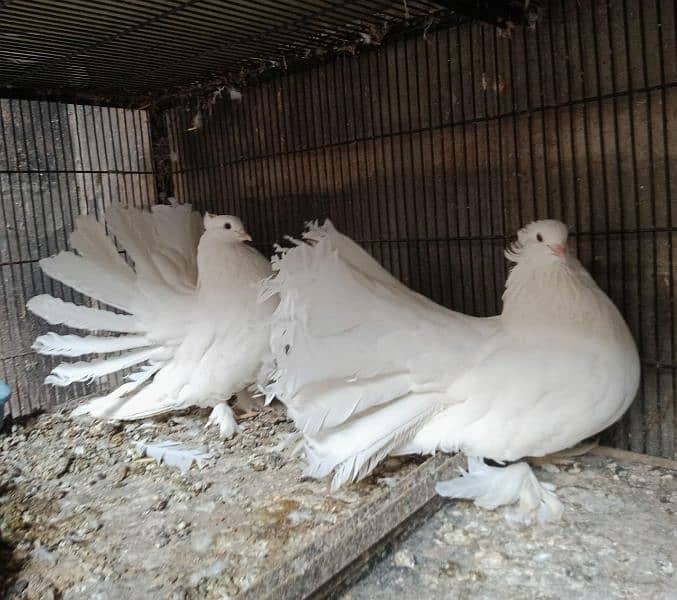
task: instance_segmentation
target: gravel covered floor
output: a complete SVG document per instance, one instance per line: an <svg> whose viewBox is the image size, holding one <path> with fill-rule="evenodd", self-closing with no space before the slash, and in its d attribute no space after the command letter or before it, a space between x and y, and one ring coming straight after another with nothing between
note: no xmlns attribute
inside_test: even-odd
<svg viewBox="0 0 677 600"><path fill-rule="evenodd" d="M109 424L69 418L67 410L30 419L0 438L0 532L3 542L0 571L5 573L5 594L0 597L76 600L133 598L140 599L228 598L248 589L262 573L294 554L312 539L321 536L371 502L419 464L421 460L390 460L378 473L358 485L329 494L327 483L302 479L302 460L292 455L297 439L283 414L271 409L242 421L243 432L227 442L220 440L215 429L204 430L208 411L195 411L160 421ZM188 447L200 447L213 456L200 469L195 465L185 474L138 454L136 441L183 441Z"/></svg>
<svg viewBox="0 0 677 600"><path fill-rule="evenodd" d="M448 503L428 521L398 546L349 591L341 600L383 600L395 598L459 598L580 599L636 598L643 600L677 598L677 491L674 470L624 462L602 457L587 456L559 467L559 472L537 471L537 477L555 483L565 508L564 521L539 527L517 528L508 526L500 513L483 511L467 503Z"/></svg>
<svg viewBox="0 0 677 600"><path fill-rule="evenodd" d="M323 549L339 530L351 532L368 506L387 506L406 479L435 461L390 459L366 481L330 494L327 483L303 479L301 459L293 453L298 439L282 412L268 410L243 416L241 434L224 443L213 430L204 430L207 411L192 411L160 421L114 424L71 419L66 410L31 418L0 437L0 573L5 577L3 598L84 600L229 598L251 590L284 561L293 559L314 540ZM344 600L422 598L677 598L675 575L677 560L677 494L674 470L589 456L536 472L541 479L554 481L566 509L563 522L532 528L509 528L501 514L479 510L467 503L448 503L343 596ZM201 468L193 466L186 474L139 454L137 441L177 441L212 455ZM301 561L299 574L309 566Z"/></svg>

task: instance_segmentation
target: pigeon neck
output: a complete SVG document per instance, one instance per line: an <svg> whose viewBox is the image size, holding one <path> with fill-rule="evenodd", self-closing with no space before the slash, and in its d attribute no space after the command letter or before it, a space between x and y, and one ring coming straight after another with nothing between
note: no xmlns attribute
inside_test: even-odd
<svg viewBox="0 0 677 600"><path fill-rule="evenodd" d="M234 252L241 244L238 240L225 239L217 232L206 231L200 239L197 256L198 272L198 289L204 290L209 287L215 287L222 290L224 279L230 276L235 262L234 257Z"/></svg>
<svg viewBox="0 0 677 600"><path fill-rule="evenodd" d="M609 301L577 260L571 258L566 261L535 265L522 260L514 266L508 278L503 296L504 303L501 319L505 325L520 327L536 327L540 326L569 331L576 331L582 328L587 330L605 327L604 310Z"/></svg>

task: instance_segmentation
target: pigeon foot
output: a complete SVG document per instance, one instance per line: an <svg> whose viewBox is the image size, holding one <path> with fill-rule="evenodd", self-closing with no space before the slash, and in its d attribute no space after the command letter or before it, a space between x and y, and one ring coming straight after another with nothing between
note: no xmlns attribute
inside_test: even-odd
<svg viewBox="0 0 677 600"><path fill-rule="evenodd" d="M219 428L219 435L224 439L228 439L240 431L240 428L236 421L232 410L227 403L223 402L216 405L213 409L204 428L207 428L216 424Z"/></svg>
<svg viewBox="0 0 677 600"><path fill-rule="evenodd" d="M475 505L492 511L500 506L517 504L516 508L506 511L505 518L509 523L526 525L558 520L562 516L563 507L554 491L554 486L538 481L527 463L520 462L504 467L487 466L481 458L468 457L468 471L462 471L462 476L451 480L438 482L435 488L438 494L447 497L473 500Z"/></svg>

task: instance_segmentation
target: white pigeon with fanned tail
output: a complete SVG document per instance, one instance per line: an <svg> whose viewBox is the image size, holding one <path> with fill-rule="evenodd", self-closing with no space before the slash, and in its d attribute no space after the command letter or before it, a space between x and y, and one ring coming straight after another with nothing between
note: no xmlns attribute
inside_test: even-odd
<svg viewBox="0 0 677 600"><path fill-rule="evenodd" d="M333 472L333 487L364 477L388 454L463 452L470 457L468 472L456 479L438 484L438 492L445 496L474 499L477 505L489 508L518 503L511 517L524 522L558 519L562 506L551 488L539 483L525 462L497 468L483 464L483 457L502 462L543 455L567 448L609 426L623 414L637 393L640 367L635 343L619 312L576 259L567 252L567 228L557 221L541 221L525 226L505 256L515 264L507 281L502 314L489 318L475 318L445 309L401 284L355 243L340 233L327 221L322 227L312 223L301 240L272 260L276 276L264 284L262 298L280 297L271 328L271 348L274 360L266 387L267 396L280 398L304 435L308 475L319 478Z"/></svg>
<svg viewBox="0 0 677 600"><path fill-rule="evenodd" d="M196 405L214 408L208 424L217 424L222 436L230 437L238 427L227 401L233 394L247 394L247 388L255 381L268 349L268 324L275 302L256 303L259 282L271 274L269 261L244 242L251 239L237 217L206 214L204 219L187 204L154 205L150 212L117 204L108 208L105 216L109 231L91 215L79 216L69 242L74 251L65 251L39 262L45 274L97 301L120 310L127 314L72 304L48 295L35 296L27 304L28 309L51 324L107 334L82 336L48 333L37 338L32 348L38 353L71 357L117 353L113 356L59 364L45 381L57 386L90 381L133 366L134 370L118 388L77 408L75 414L89 414L100 418L122 420L138 419ZM125 261L113 242L114 236L133 263L133 268Z"/></svg>

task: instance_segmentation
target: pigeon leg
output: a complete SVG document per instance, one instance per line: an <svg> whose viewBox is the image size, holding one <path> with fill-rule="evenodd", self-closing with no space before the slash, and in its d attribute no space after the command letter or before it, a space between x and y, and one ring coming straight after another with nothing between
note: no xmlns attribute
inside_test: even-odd
<svg viewBox="0 0 677 600"><path fill-rule="evenodd" d="M244 413L259 412L263 406L261 399L255 399L252 393L247 388L237 393L234 405L238 410Z"/></svg>
<svg viewBox="0 0 677 600"><path fill-rule="evenodd" d="M236 433L240 431L240 429L236 421L232 410L226 402L221 402L214 407L207 421L206 428L212 425L218 425L220 436L225 439L232 437Z"/></svg>

